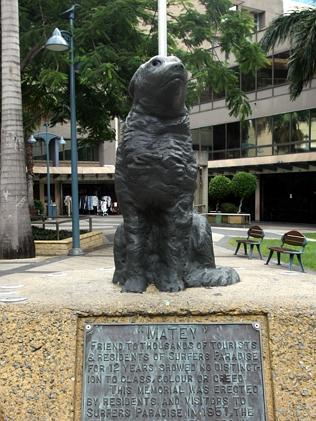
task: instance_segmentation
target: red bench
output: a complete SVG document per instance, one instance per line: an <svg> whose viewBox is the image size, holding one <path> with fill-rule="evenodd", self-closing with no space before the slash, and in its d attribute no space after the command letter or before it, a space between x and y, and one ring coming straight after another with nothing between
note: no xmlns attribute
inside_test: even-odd
<svg viewBox="0 0 316 421"><path fill-rule="evenodd" d="M250 249L249 258L253 258L253 250L256 245L260 259L262 259L261 248L260 250L261 243L265 235L264 232L260 226L255 225L255 226L250 227L247 233L247 235L248 235L246 239L240 239L236 240L237 242L237 246L234 254L237 255L239 249L241 245L242 244L243 244L244 250L245 255L248 255L247 250L247 246L248 244Z"/></svg>
<svg viewBox="0 0 316 421"><path fill-rule="evenodd" d="M301 257L304 252L304 249L307 243L306 237L298 231L293 230L284 234L281 239L281 245L278 247L274 246L269 248L269 255L267 260L265 264L268 264L274 252L278 253L277 254L278 265L280 265L280 255L285 254L289 255L289 270L292 270L292 266L294 258L296 255L301 269L304 273L304 268ZM293 246L298 247L293 249ZM292 246L291 248L286 246Z"/></svg>

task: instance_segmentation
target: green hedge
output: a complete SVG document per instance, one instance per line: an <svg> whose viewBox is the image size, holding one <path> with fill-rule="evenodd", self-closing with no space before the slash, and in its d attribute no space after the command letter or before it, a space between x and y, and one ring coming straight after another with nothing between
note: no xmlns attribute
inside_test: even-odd
<svg viewBox="0 0 316 421"><path fill-rule="evenodd" d="M33 225L32 229L33 235L33 239L36 240L57 240L57 234L55 230L53 229L46 229L35 227ZM62 239L70 238L72 235L72 231L66 230L60 230L59 233L59 240L64 240ZM83 234L89 232L86 230L80 230L80 234Z"/></svg>

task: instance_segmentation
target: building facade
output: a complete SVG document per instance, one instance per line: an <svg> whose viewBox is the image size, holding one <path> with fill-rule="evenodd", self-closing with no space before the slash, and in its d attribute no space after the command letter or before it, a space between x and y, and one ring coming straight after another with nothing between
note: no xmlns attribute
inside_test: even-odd
<svg viewBox="0 0 316 421"><path fill-rule="evenodd" d="M116 201L114 186L115 163L116 151L120 133L119 123L116 118L112 123L116 133L116 139L112 141L106 141L93 145L85 143L83 139L78 138L78 185L80 201L80 213L85 214L95 213L95 210L86 208L84 198L96 196L100 199L107 196L111 197L113 203ZM67 214L67 210L64 202L66 197L71 195L71 151L70 128L70 124L65 124L49 128L50 136L57 135L49 143L49 166L50 180L51 200L56 206L56 213L59 215ZM32 147L34 182L34 198L41 201L43 204L47 204L47 158L44 139L45 137L45 127L39 127L39 130L34 133L35 137L39 131L43 141L38 140ZM59 139L62 135L65 141L64 145L59 145Z"/></svg>
<svg viewBox="0 0 316 421"><path fill-rule="evenodd" d="M242 122L230 116L225 101L225 92L215 94L210 90L201 96L199 104L191 109L191 125L194 148L207 164L209 178L218 174L231 176L238 171L246 171L255 174L257 178L257 189L254 200L248 203L248 209L255 220L316 223L316 78L295 101L290 101L287 79L287 66L289 54L289 45L281 45L276 49L268 54L269 64L266 68L258 70L256 76L240 75L239 79L240 87L247 93L252 109L252 117ZM236 7L248 9L254 17L255 28L254 37L258 42L262 38L265 29L274 17L291 8L289 2L267 0L263 2L255 0L246 0L236 3ZM299 6L309 5L308 1L296 2ZM234 66L237 73L239 68Z"/></svg>

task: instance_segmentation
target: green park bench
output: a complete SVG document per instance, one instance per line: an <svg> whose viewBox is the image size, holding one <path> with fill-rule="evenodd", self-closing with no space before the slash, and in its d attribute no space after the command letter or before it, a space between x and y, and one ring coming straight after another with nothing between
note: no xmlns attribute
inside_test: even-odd
<svg viewBox="0 0 316 421"><path fill-rule="evenodd" d="M269 247L269 255L267 260L265 264L268 265L271 258L274 252L278 253L277 254L278 265L280 265L280 255L285 254L289 255L289 270L292 270L292 266L294 258L296 255L301 269L304 273L304 267L302 261L302 254L304 253L304 249L307 243L307 240L305 236L299 232L294 230L291 230L283 235L281 239L281 244L278 248L277 246ZM292 247L286 247L290 245Z"/></svg>
<svg viewBox="0 0 316 421"><path fill-rule="evenodd" d="M247 233L247 238L242 239L238 239L236 240L237 244L236 249L234 254L237 255L238 252L241 245L242 244L243 244L244 250L245 255L248 255L247 251L247 247L248 245L250 250L249 254L249 258L253 258L253 251L255 246L257 248L260 259L262 259L262 255L260 247L263 239L265 235L264 232L260 226L256 225L250 227Z"/></svg>

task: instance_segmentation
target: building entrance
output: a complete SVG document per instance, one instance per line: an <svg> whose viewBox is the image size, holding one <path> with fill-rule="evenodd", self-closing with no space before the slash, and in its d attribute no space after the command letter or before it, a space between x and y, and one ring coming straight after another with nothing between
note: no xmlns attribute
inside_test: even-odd
<svg viewBox="0 0 316 421"><path fill-rule="evenodd" d="M265 221L306 223L316 223L316 172L295 173L290 173L261 175L261 219Z"/></svg>

